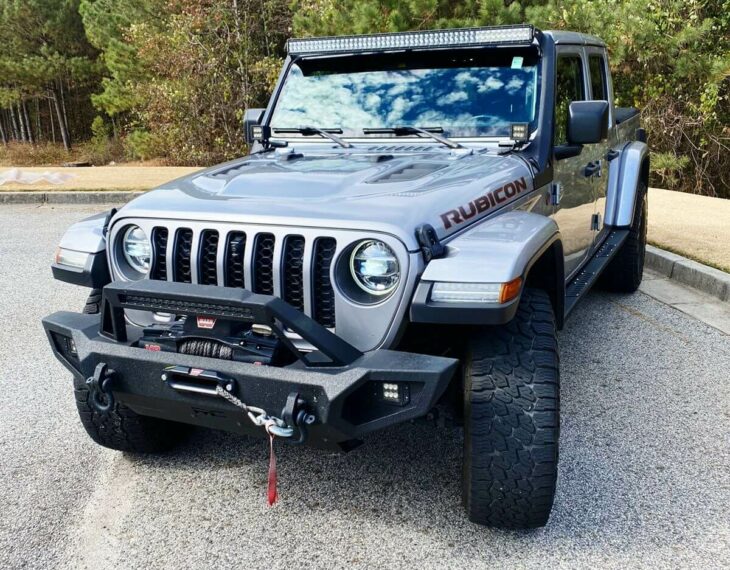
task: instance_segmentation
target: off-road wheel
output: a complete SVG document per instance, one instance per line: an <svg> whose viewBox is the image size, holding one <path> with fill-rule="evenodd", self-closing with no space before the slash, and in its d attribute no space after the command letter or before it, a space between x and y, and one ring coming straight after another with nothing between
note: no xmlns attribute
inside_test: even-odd
<svg viewBox="0 0 730 570"><path fill-rule="evenodd" d="M121 451L140 453L154 453L168 450L180 441L189 431L187 425L140 415L121 403L115 402L107 413L102 414L92 406L90 391L83 380L74 379L74 388L77 407L82 424L91 438L97 443L105 447Z"/></svg>
<svg viewBox="0 0 730 570"><path fill-rule="evenodd" d="M102 289L92 289L83 309L83 314L99 314L101 305L102 295Z"/></svg>
<svg viewBox="0 0 730 570"><path fill-rule="evenodd" d="M485 525L506 528L531 528L546 525L552 506L557 478L559 423L559 359L554 314L548 295L541 290L527 289L523 293L515 318L508 325L478 329L468 340L468 352L464 360L464 431L463 502L471 521Z"/></svg>
<svg viewBox="0 0 730 570"><path fill-rule="evenodd" d="M644 266L647 236L647 216L648 204L646 186L642 183L638 189L637 204L628 237L619 251L606 268L600 278L600 285L603 289L614 292L632 293L638 289L642 280Z"/></svg>

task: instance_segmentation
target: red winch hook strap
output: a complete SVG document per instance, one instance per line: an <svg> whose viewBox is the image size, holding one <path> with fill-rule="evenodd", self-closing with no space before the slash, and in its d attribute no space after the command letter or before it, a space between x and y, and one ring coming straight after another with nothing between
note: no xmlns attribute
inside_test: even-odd
<svg viewBox="0 0 730 570"><path fill-rule="evenodd" d="M273 421L266 424L266 430L269 436L270 457L268 475L268 503L270 507L275 504L278 498L277 485L277 472L275 451L273 445L275 435L269 430L270 426L275 425Z"/></svg>

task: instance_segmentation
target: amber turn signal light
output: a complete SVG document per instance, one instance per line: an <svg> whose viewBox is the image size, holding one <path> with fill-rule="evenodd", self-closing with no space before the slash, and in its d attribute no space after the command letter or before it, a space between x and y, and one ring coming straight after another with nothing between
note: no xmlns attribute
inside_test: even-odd
<svg viewBox="0 0 730 570"><path fill-rule="evenodd" d="M501 285L499 300L500 304L506 303L516 298L519 294L521 288L522 282L522 277L518 277L510 281Z"/></svg>

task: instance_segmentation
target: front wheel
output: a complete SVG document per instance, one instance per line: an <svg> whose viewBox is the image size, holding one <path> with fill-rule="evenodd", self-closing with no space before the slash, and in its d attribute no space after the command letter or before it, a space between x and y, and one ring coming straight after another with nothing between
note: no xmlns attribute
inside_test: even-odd
<svg viewBox="0 0 730 570"><path fill-rule="evenodd" d="M74 387L77 408L81 422L90 437L98 444L111 449L128 452L141 453L156 453L166 451L172 448L186 436L189 430L187 425L151 417L139 415L128 407L116 401L109 401L109 409L103 414L92 403L92 394L83 379L74 378Z"/></svg>
<svg viewBox="0 0 730 570"><path fill-rule="evenodd" d="M559 361L554 314L548 295L544 291L527 289L523 293L515 318L508 325L480 329L470 337L464 365L464 427L463 501L470 520L479 524L507 528L532 528L546 525L552 507L557 479L559 423Z"/></svg>

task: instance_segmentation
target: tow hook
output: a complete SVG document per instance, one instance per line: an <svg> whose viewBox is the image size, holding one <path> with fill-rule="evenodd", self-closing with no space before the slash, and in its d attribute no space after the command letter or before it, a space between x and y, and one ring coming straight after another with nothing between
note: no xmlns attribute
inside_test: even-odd
<svg viewBox="0 0 730 570"><path fill-rule="evenodd" d="M287 425L295 427L298 432L298 436L296 440L290 440L290 444L299 445L304 444L308 436L308 426L313 424L316 419L314 415L308 412L305 407L306 403L297 392L291 392L287 398L286 404L282 411L282 418Z"/></svg>
<svg viewBox="0 0 730 570"><path fill-rule="evenodd" d="M87 378L86 383L89 390L89 404L100 414L105 415L109 413L115 404L115 400L111 388L111 384L115 373L114 370L108 368L107 364L102 362L96 366L93 376Z"/></svg>

